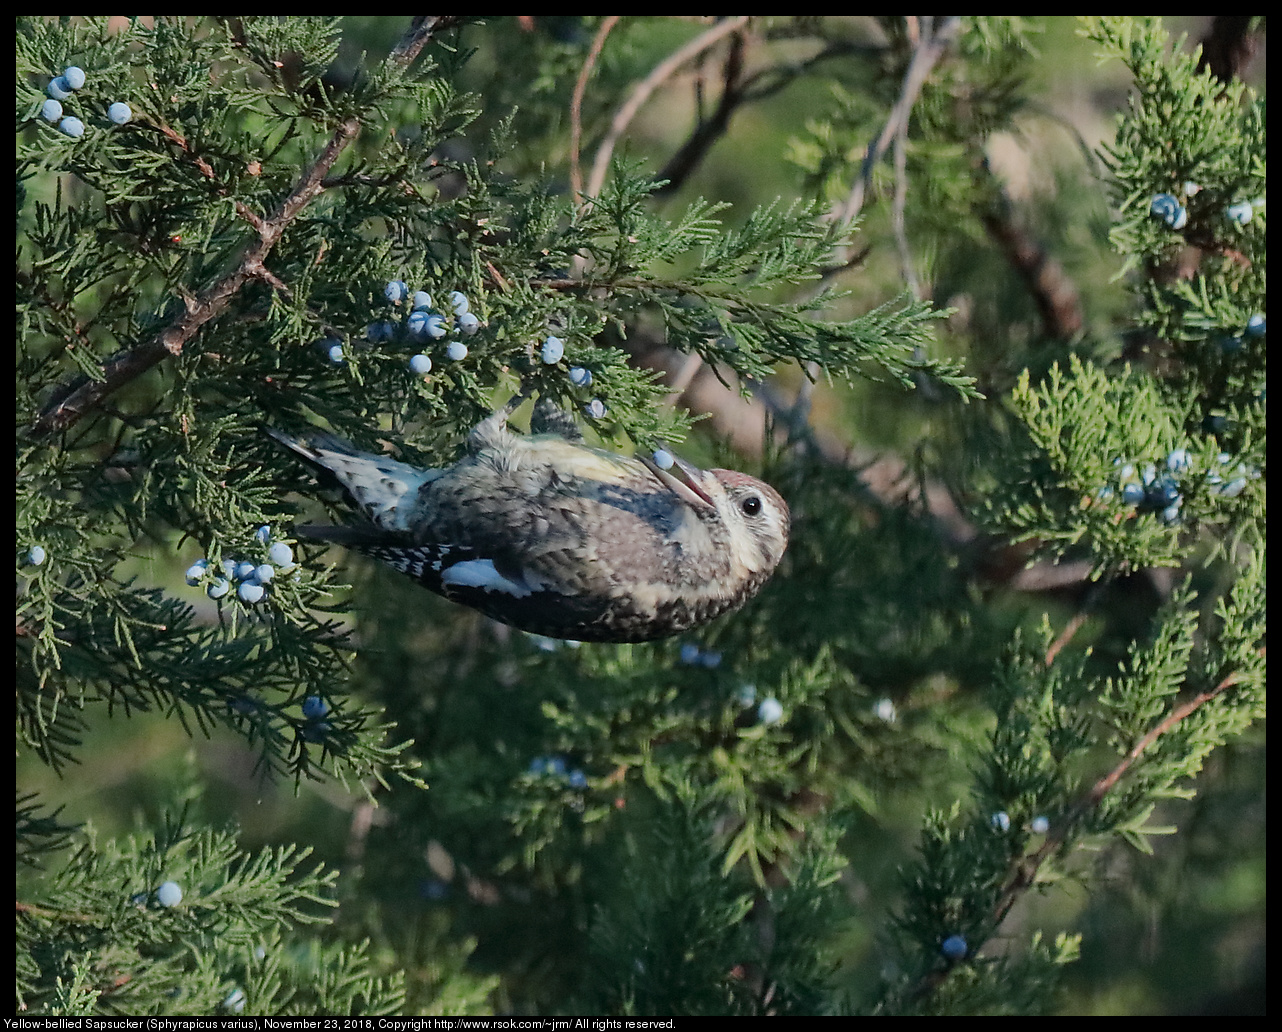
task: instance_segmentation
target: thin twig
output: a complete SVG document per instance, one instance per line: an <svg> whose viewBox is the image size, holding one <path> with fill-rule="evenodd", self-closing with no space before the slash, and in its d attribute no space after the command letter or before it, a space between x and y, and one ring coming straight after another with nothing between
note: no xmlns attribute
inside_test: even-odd
<svg viewBox="0 0 1282 1032"><path fill-rule="evenodd" d="M843 208L832 217L833 221L848 226L852 224L862 207L864 196L875 166L891 140L906 130L910 113L928 75L960 30L960 18L944 17L933 34L924 31L915 43L913 56L902 80L900 94L879 134L866 150L859 174ZM786 419L792 439L796 439L800 428L807 423L818 365L812 361L807 366L793 409ZM846 267L845 254L838 253L840 260L823 273L813 289L813 296L819 296L836 273ZM915 35L917 22L909 18L909 35ZM905 245L901 252L906 270L910 264Z"/></svg>
<svg viewBox="0 0 1282 1032"><path fill-rule="evenodd" d="M665 183L654 191L656 196L670 193L683 183L714 141L726 132L732 115L742 100L741 78L743 70L744 33L736 33L733 38L724 66L722 92L715 111L710 118L703 118L701 103L697 126L687 142L674 154L655 178Z"/></svg>
<svg viewBox="0 0 1282 1032"><path fill-rule="evenodd" d="M687 43L655 67L633 90L629 97L616 113L605 138L596 154L585 193L592 198L600 194L615 147L636 114L658 87L687 63L728 35L741 29L749 22L749 16L744 15L720 22Z"/></svg>
<svg viewBox="0 0 1282 1032"><path fill-rule="evenodd" d="M887 51L887 46L850 43L842 41L830 41L820 51L801 61L782 63L757 70L744 80L742 90L742 101L753 102L772 96L821 63L836 58L857 56L872 60L878 60L884 57Z"/></svg>
<svg viewBox="0 0 1282 1032"><path fill-rule="evenodd" d="M580 150L582 126L582 103L587 84L608 35L620 19L620 16L608 16L599 28L576 82L571 102L570 114L571 118L570 133L570 178L572 195L576 203L582 204L583 199L580 160Z"/></svg>
<svg viewBox="0 0 1282 1032"><path fill-rule="evenodd" d="M391 52L390 59L407 68L416 58L435 33L439 32L456 24L462 20L461 16L414 16L410 27Z"/></svg>
<svg viewBox="0 0 1282 1032"><path fill-rule="evenodd" d="M96 923L100 920L98 916L42 907L21 901L16 901L16 913L29 915L33 917L54 920L88 924Z"/></svg>
<svg viewBox="0 0 1282 1032"><path fill-rule="evenodd" d="M1229 674L1214 687L1173 708L1166 717L1148 731L1133 747L1114 769L1098 780L1080 801L1050 830L1044 843L1017 864L999 898L995 910L996 921L1000 924L1019 897L1033 885L1041 865L1064 844L1068 835L1085 814L1096 808L1103 799L1157 740L1208 702L1222 694L1241 679L1240 671Z"/></svg>
<svg viewBox="0 0 1282 1032"><path fill-rule="evenodd" d="M1093 609L1100 599L1109 580L1102 578L1090 588L1077 613L1070 619L1062 632L1047 650L1044 660L1045 666L1050 667L1059 653L1085 623Z"/></svg>
<svg viewBox="0 0 1282 1032"><path fill-rule="evenodd" d="M654 191L656 197L672 193L681 187L710 151L714 143L727 132L732 116L741 106L763 100L779 92L824 61L856 54L877 56L883 53L885 48L830 41L822 50L803 61L781 63L756 71L741 80L737 78L742 69L735 66L736 53L733 49L727 60L722 97L715 112L706 120L701 117L688 138L665 164L655 178L665 183Z"/></svg>
<svg viewBox="0 0 1282 1032"><path fill-rule="evenodd" d="M892 225L901 264L901 272L915 298L921 299L921 289L915 271L907 235L906 220L907 173L906 169L907 125L906 119L900 123L894 139L895 190L892 205Z"/></svg>
<svg viewBox="0 0 1282 1032"><path fill-rule="evenodd" d="M680 369L671 379L668 385L669 391L667 399L670 404L675 403L688 388L704 362L698 353L691 353L686 356Z"/></svg>
<svg viewBox="0 0 1282 1032"><path fill-rule="evenodd" d="M922 40L916 45L912 59L902 81L900 94L879 134L868 146L857 178L843 207L836 214L834 221L849 225L855 218L861 209L874 168L901 124L905 124L928 75L960 31L960 17L950 16L939 19L940 23L934 34L922 33Z"/></svg>

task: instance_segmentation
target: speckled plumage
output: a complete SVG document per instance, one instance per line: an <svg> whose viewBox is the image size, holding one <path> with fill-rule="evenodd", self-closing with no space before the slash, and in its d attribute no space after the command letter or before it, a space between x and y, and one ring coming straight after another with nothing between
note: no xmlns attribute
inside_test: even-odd
<svg viewBox="0 0 1282 1032"><path fill-rule="evenodd" d="M505 427L511 405L483 421L469 436L465 455L450 468L419 469L383 456L361 453L342 440L320 434L296 438L268 430L274 438L339 481L368 522L358 527L298 527L299 536L339 543L389 564L438 594L521 629L553 637L614 642L651 640L686 631L742 604L757 591L774 570L788 542L788 506L771 487L745 474L724 470L701 471L680 461L670 474L646 462L587 447L566 432L515 434ZM539 428L556 424L545 411L534 423Z"/></svg>

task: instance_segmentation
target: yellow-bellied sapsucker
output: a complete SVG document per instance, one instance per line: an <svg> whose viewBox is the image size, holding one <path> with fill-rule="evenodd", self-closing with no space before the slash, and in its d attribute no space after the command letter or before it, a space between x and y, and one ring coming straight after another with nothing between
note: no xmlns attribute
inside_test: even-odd
<svg viewBox="0 0 1282 1032"><path fill-rule="evenodd" d="M548 404L537 407L531 429L554 432L512 433L505 424L519 397L480 423L469 435L464 456L451 467L421 469L384 456L360 452L342 440L319 433L294 438L269 429L271 436L339 483L368 522L353 527L298 527L298 536L338 543L384 562L442 596L524 630L553 637L600 642L646 641L680 633L736 608L755 594L775 569L788 543L789 507L772 487L743 473L719 469L703 471L676 459L668 471L649 458L628 458L583 444L572 424Z"/></svg>

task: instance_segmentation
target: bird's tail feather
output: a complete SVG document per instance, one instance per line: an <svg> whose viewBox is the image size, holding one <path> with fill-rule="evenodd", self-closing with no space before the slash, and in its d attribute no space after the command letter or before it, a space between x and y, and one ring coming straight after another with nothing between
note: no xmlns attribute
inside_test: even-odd
<svg viewBox="0 0 1282 1032"><path fill-rule="evenodd" d="M417 503L420 489L443 474L444 470L416 468L385 455L362 452L348 442L328 434L318 433L295 437L270 428L263 428L269 436L301 458L317 473L322 484L337 484L351 502L384 531L405 531Z"/></svg>

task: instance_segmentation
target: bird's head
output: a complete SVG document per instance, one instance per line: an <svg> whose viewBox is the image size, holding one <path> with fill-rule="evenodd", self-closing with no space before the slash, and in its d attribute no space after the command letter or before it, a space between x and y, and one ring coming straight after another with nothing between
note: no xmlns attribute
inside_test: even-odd
<svg viewBox="0 0 1282 1032"><path fill-rule="evenodd" d="M670 470L660 468L652 459L643 457L641 461L659 482L687 505L700 520L719 524L734 565L741 566L746 573L764 578L777 566L787 546L790 526L790 512L787 504L774 488L755 478L741 472L722 469L701 470L680 459L675 459Z"/></svg>

